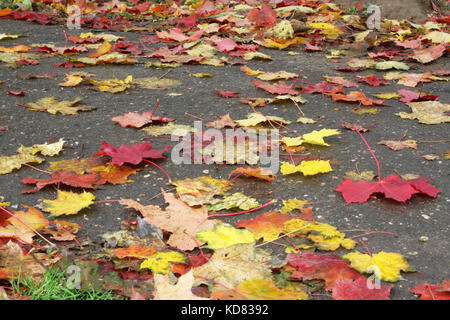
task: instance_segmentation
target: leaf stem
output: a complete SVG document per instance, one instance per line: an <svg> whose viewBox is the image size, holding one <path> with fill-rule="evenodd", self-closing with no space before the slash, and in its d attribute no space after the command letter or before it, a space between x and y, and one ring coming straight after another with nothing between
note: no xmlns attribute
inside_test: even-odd
<svg viewBox="0 0 450 320"><path fill-rule="evenodd" d="M371 153L376 162L378 171L378 178L380 182L381 180L381 170L379 162L374 152L366 140L363 136L355 126L353 126L352 129L358 133L358 134L364 142Z"/></svg>
<svg viewBox="0 0 450 320"><path fill-rule="evenodd" d="M145 159L142 159L145 161L155 166L161 170L167 177L169 181L170 183L172 180L169 174L161 167L155 163L149 160Z"/></svg>

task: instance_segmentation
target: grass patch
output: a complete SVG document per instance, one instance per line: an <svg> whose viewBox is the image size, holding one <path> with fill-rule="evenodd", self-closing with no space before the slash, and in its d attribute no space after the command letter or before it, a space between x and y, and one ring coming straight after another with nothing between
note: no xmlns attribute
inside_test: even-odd
<svg viewBox="0 0 450 320"><path fill-rule="evenodd" d="M11 279L11 285L13 289L13 294L16 294L24 296L29 296L30 300L113 300L124 299L119 296L114 294L109 290L99 290L89 286L80 289L74 288L70 288L67 284L68 280L65 274L55 268L51 267L46 269L46 271L41 279L34 279L29 275L21 273Z"/></svg>

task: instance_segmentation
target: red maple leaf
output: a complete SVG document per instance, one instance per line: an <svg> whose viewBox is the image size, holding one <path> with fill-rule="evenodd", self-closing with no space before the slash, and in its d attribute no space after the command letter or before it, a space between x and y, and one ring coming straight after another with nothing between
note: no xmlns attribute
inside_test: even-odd
<svg viewBox="0 0 450 320"><path fill-rule="evenodd" d="M68 39L76 44L83 44L87 43L91 44L99 42L103 40L104 39L99 37L87 38L82 38L77 36L71 35L73 36L69 36Z"/></svg>
<svg viewBox="0 0 450 320"><path fill-rule="evenodd" d="M115 51L123 53L130 53L134 55L141 55L143 52L137 45L130 42L117 42L111 49L111 51Z"/></svg>
<svg viewBox="0 0 450 320"><path fill-rule="evenodd" d="M140 144L127 145L123 145L118 149L106 142L102 141L101 151L93 155L94 156L109 155L112 159L112 164L123 165L125 162L137 165L141 162L146 158L157 159L162 159L166 157L162 154L172 146L167 146L162 150L153 149L153 145L149 142L145 142Z"/></svg>
<svg viewBox="0 0 450 320"><path fill-rule="evenodd" d="M338 279L351 280L349 281L355 280L361 277L366 278L350 267L350 262L334 254L323 254L305 252L298 254L288 254L286 259L289 265L298 269L292 273L292 278L301 278L305 280L320 279L325 280L326 290L330 291L333 290Z"/></svg>
<svg viewBox="0 0 450 320"><path fill-rule="evenodd" d="M236 98L238 97L237 92L229 90L224 90L214 89L215 93L216 91L218 95L224 98Z"/></svg>
<svg viewBox="0 0 450 320"><path fill-rule="evenodd" d="M343 88L339 86L339 87L333 85L326 81L323 81L323 82L315 84L309 84L306 86L302 88L302 93L306 93L310 94L317 93L323 93L321 94L344 92Z"/></svg>
<svg viewBox="0 0 450 320"><path fill-rule="evenodd" d="M229 52L239 47L237 43L234 41L230 39L226 39L219 41L216 43L215 43L219 52Z"/></svg>
<svg viewBox="0 0 450 320"><path fill-rule="evenodd" d="M379 181L353 181L348 178L344 179L339 186L333 189L342 193L344 200L348 203L362 203L367 201L372 194L376 193L380 193L384 194L386 198L392 199L400 202L404 202L409 199L410 199L413 194L420 193L425 194L432 197L436 197L441 190L426 182L432 179L427 179L422 177L410 180L404 180L394 174L392 174L387 177Z"/></svg>
<svg viewBox="0 0 450 320"><path fill-rule="evenodd" d="M16 11L12 14L14 19L36 22L43 25L50 24L55 24L50 15L44 13L30 12L22 12Z"/></svg>
<svg viewBox="0 0 450 320"><path fill-rule="evenodd" d="M383 78L379 78L378 75L372 74L364 76L358 76L356 77L356 81L367 84L373 86L388 85L389 83Z"/></svg>
<svg viewBox="0 0 450 320"><path fill-rule="evenodd" d="M188 28L192 28L196 26L197 24L197 16L194 14L192 14L187 17L179 18L177 22L177 27L181 27L183 26Z"/></svg>
<svg viewBox="0 0 450 320"><path fill-rule="evenodd" d="M280 82L277 84L273 84L259 80L252 80L252 83L256 86L254 87L262 89L272 94L276 94L280 95L287 94L296 96L300 93L294 89L290 86L286 85L284 82Z"/></svg>
<svg viewBox="0 0 450 320"><path fill-rule="evenodd" d="M411 292L415 294L420 295L420 300L450 300L450 293L449 291L444 289L444 288L440 283L433 285L432 285L428 283L424 283L424 284L417 285L410 289L410 293Z"/></svg>
<svg viewBox="0 0 450 320"><path fill-rule="evenodd" d="M266 4L262 4L261 9L259 9L255 8L249 11L248 15L248 19L255 22L257 25L265 27L269 27L275 24L276 22L277 15L275 11L268 5Z"/></svg>
<svg viewBox="0 0 450 320"><path fill-rule="evenodd" d="M384 104L384 100L380 99L372 99L368 97L362 92L354 91L352 91L348 94L332 93L330 94L334 101L343 101L354 102L358 102L366 106L375 104L378 105L382 105Z"/></svg>
<svg viewBox="0 0 450 320"><path fill-rule="evenodd" d="M50 179L41 179L23 178L22 182L26 184L35 184L37 188L29 190L23 190L22 193L31 193L39 190L43 188L48 185L55 184L63 184L74 187L86 188L95 189L94 184L98 184L97 183L99 177L97 173L83 174L77 174L72 172L66 171L58 171L52 175Z"/></svg>
<svg viewBox="0 0 450 320"><path fill-rule="evenodd" d="M347 80L341 77L334 77L326 76L327 81L332 84L341 86L347 88L351 87L355 87L359 88L360 87L359 84L349 80Z"/></svg>
<svg viewBox="0 0 450 320"><path fill-rule="evenodd" d="M388 285L370 289L367 284L367 279L362 276L353 281L340 278L336 280L334 288L332 294L333 299L338 300L391 300L389 297L393 285Z"/></svg>

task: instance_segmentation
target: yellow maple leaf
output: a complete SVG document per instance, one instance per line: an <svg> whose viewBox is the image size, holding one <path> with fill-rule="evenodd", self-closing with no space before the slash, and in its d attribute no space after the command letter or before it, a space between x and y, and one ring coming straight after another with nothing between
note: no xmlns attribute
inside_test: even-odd
<svg viewBox="0 0 450 320"><path fill-rule="evenodd" d="M22 150L22 151L15 155L11 156L0 156L0 174L6 174L11 172L15 169L20 169L22 165L31 162L36 163L40 163L44 161L44 159L34 155L30 153L26 150Z"/></svg>
<svg viewBox="0 0 450 320"><path fill-rule="evenodd" d="M332 169L329 160L313 160L309 161L304 161L299 165L296 166L288 162L282 162L280 170L283 175L294 174L292 173L300 172L306 175L314 175L320 173L326 173L332 171Z"/></svg>
<svg viewBox="0 0 450 320"><path fill-rule="evenodd" d="M314 242L320 250L332 251L336 250L341 246L349 250L353 249L356 245L355 241L351 239L344 238L337 236L329 238L327 238L322 235L317 235L311 234L307 237Z"/></svg>
<svg viewBox="0 0 450 320"><path fill-rule="evenodd" d="M140 269L151 269L152 273L159 274L166 274L170 273L172 264L181 263L183 264L187 262L187 257L183 254L179 252L173 251L167 252L157 252L152 255L140 264Z"/></svg>
<svg viewBox="0 0 450 320"><path fill-rule="evenodd" d="M374 94L375 97L382 99L389 99L398 98L402 97L398 94L394 92L392 93L386 93Z"/></svg>
<svg viewBox="0 0 450 320"><path fill-rule="evenodd" d="M294 45L304 44L306 41L306 39L302 37L294 37L296 38L286 40L282 39L277 39L277 41L273 40L269 38L264 38L264 42L261 43L261 45L267 48L273 48L284 49L290 46Z"/></svg>
<svg viewBox="0 0 450 320"><path fill-rule="evenodd" d="M351 263L351 267L362 273L374 273L378 279L385 281L395 282L401 279L400 271L407 271L412 270L410 266L401 254L382 251L372 256L364 253L356 252L352 252L345 255L341 258L348 259Z"/></svg>
<svg viewBox="0 0 450 320"><path fill-rule="evenodd" d="M59 101L55 98L51 96L49 96L39 100L35 103L28 103L27 107L29 110L42 111L46 111L52 114L57 114L58 112L62 114L73 115L77 114L78 111L87 111L93 109L93 107L82 105L76 105L83 99L80 97L74 98L73 100L69 100Z"/></svg>
<svg viewBox="0 0 450 320"><path fill-rule="evenodd" d="M233 227L220 224L216 226L213 230L204 230L196 233L196 237L201 240L208 243L207 247L213 249L219 249L226 248L232 246L236 244L249 243L253 243L255 240L253 233L251 231L244 229L238 229Z"/></svg>
<svg viewBox="0 0 450 320"><path fill-rule="evenodd" d="M340 133L337 129L328 129L324 128L319 131L315 130L309 133L303 135L302 137L304 140L303 144L304 143L305 143L324 146L330 146L323 140L323 136L324 137L341 134Z"/></svg>
<svg viewBox="0 0 450 320"><path fill-rule="evenodd" d="M342 31L334 25L329 23L310 23L309 25L314 28L317 29L319 29L321 33L326 35L328 39L337 39L338 36L344 32Z"/></svg>
<svg viewBox="0 0 450 320"><path fill-rule="evenodd" d="M285 200L283 200L283 206L279 211L280 213L285 214L297 209L298 210L304 209L304 206L309 204L313 204L311 202L304 200L299 200L295 198L291 199Z"/></svg>
<svg viewBox="0 0 450 320"><path fill-rule="evenodd" d="M80 194L58 190L57 200L43 200L42 205L44 211L50 212L52 216L58 216L66 214L66 215L75 214L81 210L89 206L94 203L95 196L91 193L87 192Z"/></svg>
<svg viewBox="0 0 450 320"><path fill-rule="evenodd" d="M103 92L117 93L125 91L127 88L131 87L131 84L133 80L131 74L124 79L125 80L120 80L115 78L111 79L106 79L101 81L93 80L88 80L89 83L93 84L96 89Z"/></svg>
<svg viewBox="0 0 450 320"><path fill-rule="evenodd" d="M240 69L246 73L246 75L254 75L263 74L266 72L258 70L254 70L250 68L246 65L245 65Z"/></svg>
<svg viewBox="0 0 450 320"><path fill-rule="evenodd" d="M250 126L254 126L260 123L269 121L275 121L279 123L286 124L292 123L291 122L282 118L275 116L265 116L259 113L252 113L250 114L249 114L247 119L237 120L235 120L239 125L245 127Z"/></svg>
<svg viewBox="0 0 450 320"><path fill-rule="evenodd" d="M22 146L18 148L17 152L20 153L28 153L33 155L39 152L43 155L48 156L55 156L59 154L62 150L64 146L65 141L61 138L58 142L41 144L36 144L30 147L26 147Z"/></svg>

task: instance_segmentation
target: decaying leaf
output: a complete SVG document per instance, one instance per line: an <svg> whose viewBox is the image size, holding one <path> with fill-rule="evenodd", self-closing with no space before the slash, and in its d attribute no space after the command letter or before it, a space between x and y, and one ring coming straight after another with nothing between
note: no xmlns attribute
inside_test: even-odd
<svg viewBox="0 0 450 320"><path fill-rule="evenodd" d="M154 300L209 300L209 299L196 296L192 292L192 288L194 284L194 280L193 271L191 270L178 278L178 282L174 285L170 284L169 277L166 275L156 274L154 278L155 284L155 291Z"/></svg>
<svg viewBox="0 0 450 320"><path fill-rule="evenodd" d="M401 150L405 148L408 148L417 149L417 141L413 140L393 141L395 140L383 140L378 142L378 144L382 145L386 145L388 147L392 150L396 151Z"/></svg>
<svg viewBox="0 0 450 320"><path fill-rule="evenodd" d="M307 293L300 287L295 288L291 287L282 288L278 288L272 280L266 279L254 279L250 280L247 280L241 283L232 290L228 290L218 289L212 293L211 298L219 300L240 300L244 299L253 300L308 300L309 298Z"/></svg>
<svg viewBox="0 0 450 320"><path fill-rule="evenodd" d="M209 261L201 266L194 268L194 276L212 279L228 287L232 288L247 280L271 278L271 271L269 264L272 258L269 250L264 250L256 247L252 244L238 244L227 248L215 250L213 255ZM196 284L205 281L200 278L196 278Z"/></svg>
<svg viewBox="0 0 450 320"><path fill-rule="evenodd" d="M438 101L424 101L420 102L411 102L406 104L411 108L412 112L411 113L401 112L395 114L404 119L411 119L409 120L417 119L420 123L429 124L438 124L443 123L450 122L450 116L446 114L450 111L450 104L445 104Z"/></svg>
<svg viewBox="0 0 450 320"><path fill-rule="evenodd" d="M193 208L189 206L182 201L175 198L173 194L163 192L164 199L170 205L164 210L157 206L150 205L144 206L133 200L129 199L122 199L121 203L140 212L146 222L163 230L170 232L171 234L167 243L182 250L192 250L205 242L196 239L196 233L202 230L212 230L216 224L216 220L207 220L208 214L206 207Z"/></svg>
<svg viewBox="0 0 450 320"><path fill-rule="evenodd" d="M83 99L80 97L74 98L73 100L69 100L59 101L55 98L51 96L49 96L39 100L35 103L28 103L27 108L34 111L45 111L51 114L55 114L59 113L69 115L76 115L80 111L88 111L94 109L94 107L83 105L76 105Z"/></svg>

